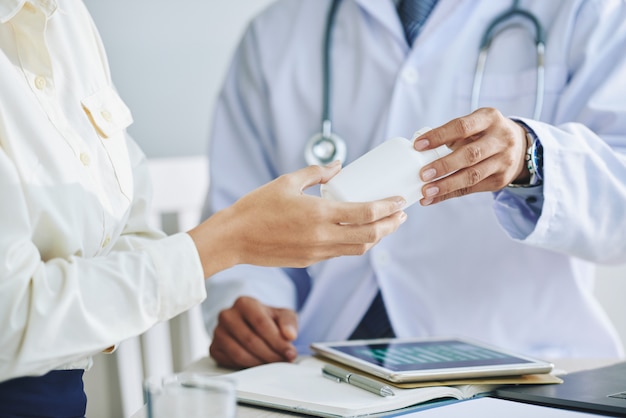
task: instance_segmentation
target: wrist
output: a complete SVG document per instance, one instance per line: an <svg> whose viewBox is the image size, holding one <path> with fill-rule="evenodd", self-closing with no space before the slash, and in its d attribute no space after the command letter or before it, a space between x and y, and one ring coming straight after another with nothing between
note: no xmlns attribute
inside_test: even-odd
<svg viewBox="0 0 626 418"><path fill-rule="evenodd" d="M218 272L232 267L237 264L241 264L239 257L240 253L235 244L238 241L233 239L234 234L232 226L227 219L223 219L231 208L227 208L216 213L200 224L187 232L193 240L200 257L205 276L207 278ZM225 226L230 224L231 228Z"/></svg>
<svg viewBox="0 0 626 418"><path fill-rule="evenodd" d="M538 186L543 183L543 148L541 143L536 135L529 127L522 123L517 122L524 130L526 138L526 149L524 157L524 164L523 171L527 173L523 180L514 182L508 185L510 187L529 187Z"/></svg>

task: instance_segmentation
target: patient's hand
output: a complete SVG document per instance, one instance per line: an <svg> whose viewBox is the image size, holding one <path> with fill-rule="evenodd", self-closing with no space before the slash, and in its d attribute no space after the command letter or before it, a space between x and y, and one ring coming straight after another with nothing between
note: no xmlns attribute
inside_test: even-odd
<svg viewBox="0 0 626 418"><path fill-rule="evenodd" d="M245 368L272 362L287 361L293 361L297 356L297 351L291 342L297 337L297 316L294 310L269 307L250 297L239 297L231 307L220 312L210 348L210 354L220 366L234 368Z"/></svg>

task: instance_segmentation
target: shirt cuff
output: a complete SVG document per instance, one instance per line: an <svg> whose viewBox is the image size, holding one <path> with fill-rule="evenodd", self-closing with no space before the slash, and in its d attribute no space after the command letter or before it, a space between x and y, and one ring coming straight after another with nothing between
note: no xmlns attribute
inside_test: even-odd
<svg viewBox="0 0 626 418"><path fill-rule="evenodd" d="M151 243L146 249L152 260L158 274L157 293L157 316L159 320L167 320L185 311L199 303L206 298L206 293L204 281L204 275L199 255L191 237L185 233L178 233Z"/></svg>
<svg viewBox="0 0 626 418"><path fill-rule="evenodd" d="M511 238L521 240L527 238L534 230L541 215L544 200L543 189L543 185L539 185L522 188L506 188L494 193L495 200L493 205L496 216L502 226Z"/></svg>

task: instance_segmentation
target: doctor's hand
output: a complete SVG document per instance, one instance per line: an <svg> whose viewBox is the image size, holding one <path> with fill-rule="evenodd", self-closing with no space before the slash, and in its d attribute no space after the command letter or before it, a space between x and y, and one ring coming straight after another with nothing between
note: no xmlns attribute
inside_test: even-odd
<svg viewBox="0 0 626 418"><path fill-rule="evenodd" d="M326 182L340 171L340 163L324 167L312 166L284 175L244 196L231 206L216 213L201 224L188 232L196 245L206 277L237 264L250 264L262 266L303 267L330 258L345 255L361 255L377 243L385 236L395 231L407 216L402 210L406 203L400 196L367 203L336 202L305 194L304 190L314 185Z"/></svg>
<svg viewBox="0 0 626 418"><path fill-rule="evenodd" d="M210 347L210 355L219 365L231 368L245 368L273 362L285 361L292 362L297 356L297 351L291 342L297 337L297 317L295 312L289 309L284 309L269 307L250 297L239 297L231 308L224 310L220 312Z"/></svg>
<svg viewBox="0 0 626 418"><path fill-rule="evenodd" d="M524 128L517 123L501 114L498 110L491 108L481 108L466 116L455 119L418 137L413 146L419 151L430 149L446 144L454 151L450 154L423 167L420 172L421 179L425 182L433 181L423 187L422 205L428 205L472 193L499 190L512 183L528 182L530 175L525 163L525 156L528 145ZM432 180L443 176L447 177L432 181Z"/></svg>

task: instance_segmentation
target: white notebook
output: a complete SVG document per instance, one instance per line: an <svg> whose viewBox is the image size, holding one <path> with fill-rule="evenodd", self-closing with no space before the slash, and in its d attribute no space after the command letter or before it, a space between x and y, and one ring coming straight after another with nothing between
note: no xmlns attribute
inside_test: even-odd
<svg viewBox="0 0 626 418"><path fill-rule="evenodd" d="M345 383L338 383L322 376L321 368L325 363L315 358L307 358L298 364L288 363L273 363L251 368L227 375L236 381L238 402L324 417L355 417L386 412L405 408L436 399L444 398L467 399L481 393L492 391L496 385L477 385L441 386L407 389L392 387L395 395L384 397Z"/></svg>

